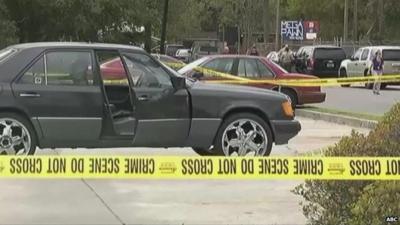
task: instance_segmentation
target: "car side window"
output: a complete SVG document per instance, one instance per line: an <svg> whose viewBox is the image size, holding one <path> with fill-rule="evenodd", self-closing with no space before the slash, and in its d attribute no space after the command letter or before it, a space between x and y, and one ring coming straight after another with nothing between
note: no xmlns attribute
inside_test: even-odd
<svg viewBox="0 0 400 225"><path fill-rule="evenodd" d="M135 87L145 87L152 88L169 89L173 87L170 76L164 69L164 68L150 57L144 54L136 53L124 53L123 58L126 64L129 74L133 81Z"/></svg>
<svg viewBox="0 0 400 225"><path fill-rule="evenodd" d="M45 83L45 75L44 60L42 55L26 72L25 72L19 81L19 83L28 84L44 85Z"/></svg>
<svg viewBox="0 0 400 225"><path fill-rule="evenodd" d="M238 76L252 78L259 78L260 76L260 74L256 59L241 59L239 60L238 71Z"/></svg>
<svg viewBox="0 0 400 225"><path fill-rule="evenodd" d="M270 69L268 68L267 67L264 63L259 60L257 60L257 64L260 74L262 78L268 78L266 79L273 78L274 76L274 75Z"/></svg>
<svg viewBox="0 0 400 225"><path fill-rule="evenodd" d="M46 65L46 69L47 85L53 85L92 85L93 83L92 61L91 52L50 52L45 55Z"/></svg>
<svg viewBox="0 0 400 225"><path fill-rule="evenodd" d="M368 59L369 49L364 49L361 56L361 60L367 60Z"/></svg>
<svg viewBox="0 0 400 225"><path fill-rule="evenodd" d="M120 56L118 52L116 51L96 51L96 58L100 69L100 73L101 79L102 79L104 84L108 85L112 85L129 86L128 77L127 78L127 73L124 67Z"/></svg>
<svg viewBox="0 0 400 225"><path fill-rule="evenodd" d="M220 72L227 73L231 73L232 68L234 60L233 58L216 58L218 59L214 59L206 63L205 63L203 67L209 69L214 70Z"/></svg>
<svg viewBox="0 0 400 225"><path fill-rule="evenodd" d="M53 51L47 53L36 61L24 74L19 83L25 83L41 85L67 85L84 86L93 85L92 57L90 52L82 51Z"/></svg>
<svg viewBox="0 0 400 225"><path fill-rule="evenodd" d="M359 60L361 58L362 50L363 49L358 49L354 54L353 56L354 60Z"/></svg>

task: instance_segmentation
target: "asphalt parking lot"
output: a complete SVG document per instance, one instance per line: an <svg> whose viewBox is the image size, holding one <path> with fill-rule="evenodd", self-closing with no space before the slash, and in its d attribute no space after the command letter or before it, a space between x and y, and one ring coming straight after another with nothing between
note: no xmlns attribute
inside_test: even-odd
<svg viewBox="0 0 400 225"><path fill-rule="evenodd" d="M306 222L299 205L301 199L290 192L302 180L292 181L213 181L209 180L197 181L184 181L106 180L10 180L0 180L0 224L153 224L302 224ZM271 155L298 155L317 150L337 142L341 136L350 134L352 127L345 126L302 118L298 118L302 125L302 132L287 145L274 147ZM157 149L136 148L132 149L120 148L122 149L73 149L41 150L38 154L126 154L149 155L195 155L193 151L187 148ZM368 130L357 128L357 130L367 134Z"/></svg>

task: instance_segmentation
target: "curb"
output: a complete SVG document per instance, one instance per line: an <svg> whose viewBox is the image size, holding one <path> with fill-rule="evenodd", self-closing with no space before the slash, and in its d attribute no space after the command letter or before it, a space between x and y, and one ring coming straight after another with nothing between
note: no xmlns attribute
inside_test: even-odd
<svg viewBox="0 0 400 225"><path fill-rule="evenodd" d="M374 129L375 127L378 123L378 121L362 119L357 118L353 117L335 114L318 112L302 109L296 109L296 116L308 118L316 120L320 120L333 123L355 127L370 129Z"/></svg>

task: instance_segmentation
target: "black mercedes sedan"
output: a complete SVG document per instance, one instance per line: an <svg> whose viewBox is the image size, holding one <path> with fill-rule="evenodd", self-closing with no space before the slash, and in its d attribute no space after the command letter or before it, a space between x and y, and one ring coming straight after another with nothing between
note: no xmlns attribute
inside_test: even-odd
<svg viewBox="0 0 400 225"><path fill-rule="evenodd" d="M78 147L91 148L120 147L191 147L200 155L244 156L249 155L262 156L269 155L273 144L285 144L300 131L300 124L294 118L293 111L286 95L271 91L248 87L201 83L184 78L168 67L160 63L142 49L132 46L109 44L49 42L45 43L28 43L11 46L0 51L0 155L21 155L34 154L36 148L74 148Z"/></svg>

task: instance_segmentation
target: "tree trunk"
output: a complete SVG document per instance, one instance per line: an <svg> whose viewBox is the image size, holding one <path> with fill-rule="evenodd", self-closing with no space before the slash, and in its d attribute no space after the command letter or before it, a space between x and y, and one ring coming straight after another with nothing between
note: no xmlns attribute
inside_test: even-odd
<svg viewBox="0 0 400 225"><path fill-rule="evenodd" d="M349 0L345 0L344 11L344 25L343 36L343 40L345 43L348 39L348 14L349 4Z"/></svg>
<svg viewBox="0 0 400 225"><path fill-rule="evenodd" d="M378 22L378 33L377 37L380 42L382 42L383 38L384 26L384 4L383 0L378 0L378 5L377 10L378 10L377 14Z"/></svg>
<svg viewBox="0 0 400 225"><path fill-rule="evenodd" d="M269 41L269 32L270 34L269 25L269 0L263 0L263 24L264 42L266 45Z"/></svg>
<svg viewBox="0 0 400 225"><path fill-rule="evenodd" d="M358 0L354 0L353 11L353 39L354 41L358 41Z"/></svg>
<svg viewBox="0 0 400 225"><path fill-rule="evenodd" d="M275 23L276 21L275 28L275 34L276 32L275 39L275 49L277 52L280 48L280 0L276 0L276 18Z"/></svg>
<svg viewBox="0 0 400 225"><path fill-rule="evenodd" d="M149 53L151 53L152 43L151 37L152 35L151 29L152 27L151 22L147 22L145 26L145 50Z"/></svg>
<svg viewBox="0 0 400 225"><path fill-rule="evenodd" d="M164 7L163 18L162 25L160 45L160 52L161 54L165 54L165 50L166 32L167 24L168 10L168 6L169 0L164 0Z"/></svg>

